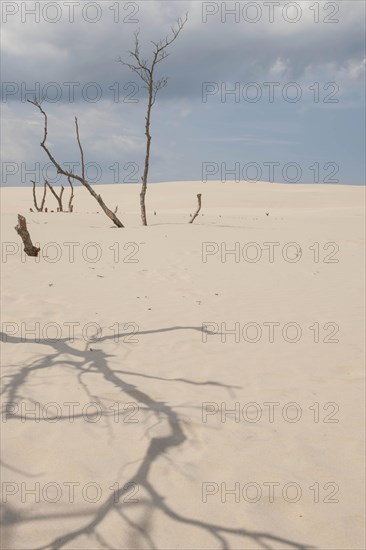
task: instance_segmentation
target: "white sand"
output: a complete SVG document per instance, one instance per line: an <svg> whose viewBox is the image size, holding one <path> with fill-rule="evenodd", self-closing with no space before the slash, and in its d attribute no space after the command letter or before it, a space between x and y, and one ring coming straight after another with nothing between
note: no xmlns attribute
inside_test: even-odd
<svg viewBox="0 0 366 550"><path fill-rule="evenodd" d="M31 188L2 189L2 330L8 334L2 355L2 401L17 404L16 417L4 418L1 425L3 449L2 490L3 527L2 550L53 548L80 549L243 549L272 548L363 549L363 504L364 466L362 436L364 417L363 369L364 295L364 188L347 186L180 182L150 185L147 197L149 227L140 227L138 186L117 185L97 187L109 207L116 207L126 229L114 228L84 188L76 188L75 213L31 213ZM20 239L14 230L17 213L25 214L33 241L38 242L47 258L20 260ZM218 334L202 335L203 322L248 328L248 339L254 339L255 322L263 332L257 343L228 335L224 344ZM24 333L37 323L44 332L47 323L60 323L59 339L52 343ZM268 248L256 264L247 260L257 252L253 242L262 248L266 242L277 242L273 263L268 261ZM87 323L97 323L104 331L96 343L88 343L81 333ZM291 322L301 327L302 335L297 343L286 342L282 335L283 326ZM89 242L99 243L102 257L93 264L80 253ZM196 207L196 192L203 192L203 212L192 225L186 223ZM293 259L295 247L284 248L287 242L297 242L303 251L297 262L284 261L282 251ZM220 252L237 244L245 256L220 258ZM221 423L220 408L233 409L238 402L242 416L229 415ZM217 252L202 262L202 242L218 243L209 248ZM210 402L213 413L202 422L202 402ZM71 343L66 323L76 322L75 341ZM66 242L79 242L72 263ZM24 412L36 403L41 403L38 418ZM324 341L338 324L337 343ZM279 322L270 343L268 322ZM102 416L96 423L87 420L97 409ZM298 422L289 422L296 412L293 401L302 415ZM314 343L314 323L319 323L319 343ZM277 403L270 423L268 402ZM314 262L315 244L319 243L320 262ZM57 243L60 261L52 262L56 249L50 243ZM134 343L124 334L137 329ZM56 208L56 201L50 195L46 206ZM256 408L263 417L251 423ZM212 491L203 503L202 492L206 488ZM273 500L268 493L270 484L275 482ZM92 257L97 249L90 247L83 250ZM70 419L70 401L74 403L73 423ZM294 338L294 327L289 326L288 339ZM99 502L89 502L100 489ZM236 486L239 494L223 494ZM47 416L58 415L57 422L47 421ZM319 403L319 422L313 421L318 407ZM49 339L56 334L49 325ZM69 496L74 481L74 500ZM113 417L119 405L121 416ZM120 334L114 336L118 322Z"/></svg>

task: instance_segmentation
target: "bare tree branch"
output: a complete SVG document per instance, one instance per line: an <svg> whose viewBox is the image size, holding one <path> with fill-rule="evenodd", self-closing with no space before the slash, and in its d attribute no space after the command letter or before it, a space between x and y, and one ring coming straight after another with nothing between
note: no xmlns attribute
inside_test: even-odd
<svg viewBox="0 0 366 550"><path fill-rule="evenodd" d="M198 207L196 211L191 220L189 220L189 223L193 223L196 218L198 215L201 209L201 193L199 194L197 194L198 203Z"/></svg>
<svg viewBox="0 0 366 550"><path fill-rule="evenodd" d="M82 163L84 175L80 176L64 170L51 153L46 145L47 134L48 132L47 115L41 106L40 102L35 99L33 101L27 100L30 103L36 106L40 111L43 114L45 123L43 141L39 144L43 148L51 162L53 163L57 170L57 173L61 174L69 178L75 179L81 183L89 192L93 196L107 216L110 218L117 227L123 228L124 226L118 218L105 204L100 195L97 194L85 178L85 174L84 159L82 149L80 142L78 126L76 117L75 119L76 131L78 143L82 158Z"/></svg>
<svg viewBox="0 0 366 550"><path fill-rule="evenodd" d="M188 19L188 12L184 19L178 17L177 24L177 28L172 27L172 33L158 42L152 42L154 47L151 61L149 62L141 58L140 52L139 31L134 33L134 49L128 52L133 59L133 63L124 62L120 56L117 61L128 68L139 76L146 86L144 86L148 91L148 98L147 113L145 119L145 126L146 146L144 170L142 178L142 186L140 194L140 204L142 224L147 225L145 201L149 168L151 141L150 124L152 107L155 103L158 92L166 86L168 81L166 77L163 77L158 80L154 81L154 71L157 64L168 56L166 49L174 42L180 33Z"/></svg>
<svg viewBox="0 0 366 550"><path fill-rule="evenodd" d="M85 179L85 170L84 155L80 140L79 134L78 121L76 116L75 119L75 123L77 140L80 151L81 160L82 170L82 177L84 181Z"/></svg>
<svg viewBox="0 0 366 550"><path fill-rule="evenodd" d="M35 207L38 212L43 212L44 205L45 203L46 193L47 189L46 182L44 184L44 190L40 208L38 206L36 196L36 182L33 180L31 180L31 182L33 186L33 197L34 205Z"/></svg>
<svg viewBox="0 0 366 550"><path fill-rule="evenodd" d="M62 197L64 191L64 187L62 185L60 195L57 195L52 185L51 186L47 180L45 180L45 183L48 187L56 199L59 205L57 210L60 212L63 212Z"/></svg>

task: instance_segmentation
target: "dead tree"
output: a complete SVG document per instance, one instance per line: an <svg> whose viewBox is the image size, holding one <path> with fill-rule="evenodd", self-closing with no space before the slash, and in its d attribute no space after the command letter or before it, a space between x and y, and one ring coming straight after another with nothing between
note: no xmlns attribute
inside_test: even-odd
<svg viewBox="0 0 366 550"><path fill-rule="evenodd" d="M198 203L198 207L196 211L191 220L189 220L189 223L193 223L195 219L198 215L201 209L201 194L197 194Z"/></svg>
<svg viewBox="0 0 366 550"><path fill-rule="evenodd" d="M26 219L22 215L18 214L18 224L15 229L22 240L24 245L24 249L25 253L29 256L37 257L40 250L40 248L34 246L28 231L26 223Z"/></svg>
<svg viewBox="0 0 366 550"><path fill-rule="evenodd" d="M60 195L57 195L57 194L54 189L49 183L46 179L45 182L45 183L49 188L52 193L56 199L59 205L57 210L60 212L63 212L62 197L64 191L64 187L62 185L61 188Z"/></svg>
<svg viewBox="0 0 366 550"><path fill-rule="evenodd" d="M141 57L140 50L139 35L139 31L135 32L135 47L133 51L129 51L130 56L134 59L132 63L124 62L121 57L116 60L126 66L138 75L145 84L144 86L148 91L148 98L147 113L145 119L145 126L146 146L144 170L142 178L142 186L140 194L140 203L142 223L145 227L147 224L145 200L149 168L151 140L150 125L152 107L155 103L157 94L160 90L166 86L168 81L167 77L163 77L157 80L154 79L154 72L157 64L168 56L167 49L177 38L188 18L188 14L186 14L185 19L178 18L177 23L177 28L172 27L172 35L165 38L157 42L152 42L154 48L151 61L149 62Z"/></svg>
<svg viewBox="0 0 366 550"><path fill-rule="evenodd" d="M85 174L84 152L83 151L80 140L77 116L75 119L76 136L80 152L81 160L82 175L80 176L64 170L51 153L46 145L46 141L48 132L48 124L46 112L42 108L40 102L36 100L26 100L37 107L44 116L44 136L40 145L44 150L48 157L55 167L58 173L76 180L80 182L89 192L93 196L107 216L108 216L117 227L121 228L125 227L118 218L105 204L100 195L97 194L86 179Z"/></svg>
<svg viewBox="0 0 366 550"><path fill-rule="evenodd" d="M44 184L44 190L42 199L41 204L41 205L39 208L38 205L36 195L36 184L34 180L31 180L31 182L33 186L33 197L34 205L37 211L39 212L43 212L43 210L45 202L47 188L46 181Z"/></svg>
<svg viewBox="0 0 366 550"><path fill-rule="evenodd" d="M71 189L71 193L68 205L69 211L69 212L73 212L73 206L72 202L74 197L74 189L71 178L69 177L68 176L68 181L70 185Z"/></svg>

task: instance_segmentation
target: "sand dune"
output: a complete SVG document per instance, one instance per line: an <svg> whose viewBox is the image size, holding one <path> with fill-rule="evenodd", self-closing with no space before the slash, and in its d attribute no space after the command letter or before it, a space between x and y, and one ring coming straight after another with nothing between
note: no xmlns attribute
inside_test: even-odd
<svg viewBox="0 0 366 550"><path fill-rule="evenodd" d="M149 185L147 200L149 228L140 226L137 185L113 185L97 187L108 206L117 209L126 229L115 229L85 189L76 187L75 213L33 213L31 188L1 189L2 265L2 430L3 456L2 473L3 549L203 549L312 548L325 549L364 549L364 466L362 432L364 428L364 188L341 185L289 185L262 183L180 182ZM41 243L41 258L24 257L15 227L17 213L25 215L33 241ZM197 192L202 192L203 208L193 225L187 223L195 210ZM54 197L47 197L48 209L57 209Z"/></svg>

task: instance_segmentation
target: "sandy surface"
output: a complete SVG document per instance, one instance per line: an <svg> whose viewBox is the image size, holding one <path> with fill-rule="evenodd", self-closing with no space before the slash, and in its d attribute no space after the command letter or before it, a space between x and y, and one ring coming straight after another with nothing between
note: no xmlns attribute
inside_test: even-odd
<svg viewBox="0 0 366 550"><path fill-rule="evenodd" d="M2 388L3 410L1 433L3 448L2 479L3 549L236 549L278 548L363 549L364 467L362 435L364 419L363 365L364 299L364 188L326 185L286 185L262 183L183 183L150 185L147 198L149 227L141 227L138 206L139 186L102 186L98 188L110 208L116 207L126 229L114 228L84 188L76 188L75 213L31 213L31 188L2 189ZM25 214L33 241L41 243L41 259L22 257L19 237L14 230L17 213ZM203 209L193 225L187 223L195 209L197 192L203 193ZM55 198L47 197L47 208L56 208Z"/></svg>

